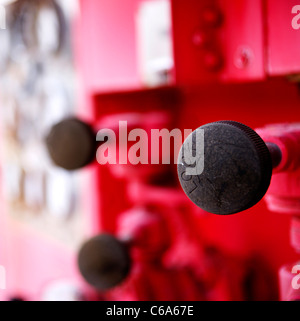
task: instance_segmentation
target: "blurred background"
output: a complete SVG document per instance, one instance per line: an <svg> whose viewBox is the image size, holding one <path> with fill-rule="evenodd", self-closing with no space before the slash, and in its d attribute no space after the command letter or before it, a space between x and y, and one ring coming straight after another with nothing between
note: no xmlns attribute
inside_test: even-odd
<svg viewBox="0 0 300 321"><path fill-rule="evenodd" d="M96 132L103 128L117 129L119 120L128 122L129 128L158 129L195 129L206 123L225 119L239 121L255 129L268 124L298 122L299 110L300 32L291 27L291 8L298 3L290 0L51 0L1 1L5 9L5 28L0 29L0 165L1 169L0 242L0 271L4 279L0 293L1 300L274 300L296 298L286 284L280 288L279 268L299 259L289 240L291 216L271 212L264 200L245 212L231 216L216 216L203 211L190 202L178 184L176 165L99 165L96 161ZM57 123L63 124L56 137L53 131Z"/></svg>

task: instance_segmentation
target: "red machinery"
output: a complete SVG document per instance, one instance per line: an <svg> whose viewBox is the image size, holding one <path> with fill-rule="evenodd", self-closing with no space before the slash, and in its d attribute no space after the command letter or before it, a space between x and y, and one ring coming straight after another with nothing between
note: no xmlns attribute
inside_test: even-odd
<svg viewBox="0 0 300 321"><path fill-rule="evenodd" d="M200 210L186 196L180 188L175 165L100 165L96 162L88 162L88 166L77 172L85 183L80 185L83 203L80 245L69 247L63 242L35 227L8 219L1 226L10 233L0 262L7 270L7 291L2 291L5 299L15 296L21 296L28 300L41 299L46 291L55 296L55 284L68 281L67 291L71 292L73 286L88 299L139 300L264 300L275 299L292 300L299 299L291 289L292 283L298 272L292 271L295 263L280 270L281 297L279 293L278 269L288 262L296 262L297 256L289 242L290 216L272 213L271 204L290 214L281 198L269 201L273 194L292 198L297 178L294 174L277 174L273 176L266 204L263 200L245 212L231 216L217 216ZM70 128L59 137L72 133L95 133L102 128L116 128L119 121L127 120L132 128L155 129L195 129L204 124L226 119L242 122L254 129L276 123L295 123L299 114L298 76L300 69L299 51L300 31L293 28L292 20L295 16L291 9L299 3L293 0L188 0L146 0L81 0L80 5L80 16L74 27L75 60L80 74L82 92L77 117L89 124L89 127ZM298 220L297 215L292 224L293 244L298 244ZM159 11L165 19L157 18L151 27L145 21L159 15ZM298 156L293 148L287 159ZM297 200L290 203L294 210L297 206ZM87 286L81 275L93 286Z"/></svg>

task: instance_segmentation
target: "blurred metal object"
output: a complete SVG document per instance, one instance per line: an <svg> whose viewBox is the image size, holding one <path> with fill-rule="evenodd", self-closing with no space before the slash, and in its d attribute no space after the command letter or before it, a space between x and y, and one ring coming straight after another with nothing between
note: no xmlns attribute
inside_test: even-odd
<svg viewBox="0 0 300 321"><path fill-rule="evenodd" d="M70 44L69 26L72 16L61 0L20 0L6 5L7 29L0 31L1 50L0 55L0 81L1 87L0 100L2 113L0 117L3 134L4 149L2 162L5 169L4 184L4 190L5 200L8 204L9 219L13 217L27 224L36 226L40 224L48 229L45 233L63 242L73 245L81 235L77 230L80 220L79 205L76 201L78 191L75 176L53 167L47 154L44 138L53 124L71 115L74 111L75 102L74 85L76 80Z"/></svg>
<svg viewBox="0 0 300 321"><path fill-rule="evenodd" d="M0 3L0 4L4 5L8 5L12 3L19 1L17 0L1 0Z"/></svg>
<svg viewBox="0 0 300 321"><path fill-rule="evenodd" d="M38 0L34 1L26 0L19 0L11 5L12 14L10 23L13 41L20 42L26 47L26 49L32 53L41 54L46 54L56 55L60 53L63 48L66 41L66 32L67 24L62 10L55 0Z"/></svg>
<svg viewBox="0 0 300 321"><path fill-rule="evenodd" d="M130 256L125 244L109 234L103 234L95 237L86 242L79 251L78 258L78 264L80 272L87 282L100 290L106 290L114 287L123 281L127 276L130 270L131 261Z"/></svg>
<svg viewBox="0 0 300 321"><path fill-rule="evenodd" d="M53 127L46 139L46 145L51 158L56 165L68 170L74 170L82 168L92 162L95 157L96 147L96 143L94 133L91 127L87 124L75 118L70 118L60 122Z"/></svg>

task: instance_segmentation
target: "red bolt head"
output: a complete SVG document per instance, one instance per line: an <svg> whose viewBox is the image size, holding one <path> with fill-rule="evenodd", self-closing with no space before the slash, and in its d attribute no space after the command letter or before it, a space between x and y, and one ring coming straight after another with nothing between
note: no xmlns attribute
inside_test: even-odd
<svg viewBox="0 0 300 321"><path fill-rule="evenodd" d="M193 44L198 47L201 48L205 47L205 46L208 42L208 38L206 33L200 30L198 30L194 32L192 39Z"/></svg>
<svg viewBox="0 0 300 321"><path fill-rule="evenodd" d="M204 9L202 13L202 19L205 25L205 26L210 27L217 28L221 26L223 22L223 15L221 11L218 8L214 7L208 7Z"/></svg>
<svg viewBox="0 0 300 321"><path fill-rule="evenodd" d="M220 70L223 66L223 58L219 52L215 51L208 51L204 56L204 62L205 68L209 71L215 72L220 71Z"/></svg>

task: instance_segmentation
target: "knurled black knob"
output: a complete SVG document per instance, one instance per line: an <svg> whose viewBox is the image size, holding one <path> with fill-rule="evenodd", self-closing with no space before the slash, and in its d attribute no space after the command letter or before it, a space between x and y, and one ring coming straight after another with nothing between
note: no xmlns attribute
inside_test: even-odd
<svg viewBox="0 0 300 321"><path fill-rule="evenodd" d="M222 121L208 124L198 128L204 130L204 169L202 173L198 175L187 175L186 173L189 162L185 162L184 150L182 147L178 161L178 174L181 185L187 196L198 206L204 210L211 213L224 215L237 213L247 209L253 206L262 199L269 186L272 174L272 160L268 147L258 134L250 128L240 123L232 121ZM200 144L195 139L196 135L196 131L188 137L184 144Z"/></svg>
<svg viewBox="0 0 300 321"><path fill-rule="evenodd" d="M100 291L108 290L120 284L127 276L130 270L131 262L129 252L125 244L118 240L110 234L102 234L91 239L84 244L81 248L78 255L78 265L81 274L88 283Z"/></svg>
<svg viewBox="0 0 300 321"><path fill-rule="evenodd" d="M75 118L70 118L64 120L53 126L50 132L46 138L46 145L50 156L53 162L58 166L68 170L77 170L89 164L95 158L96 152L96 136L90 126L83 122Z"/></svg>

